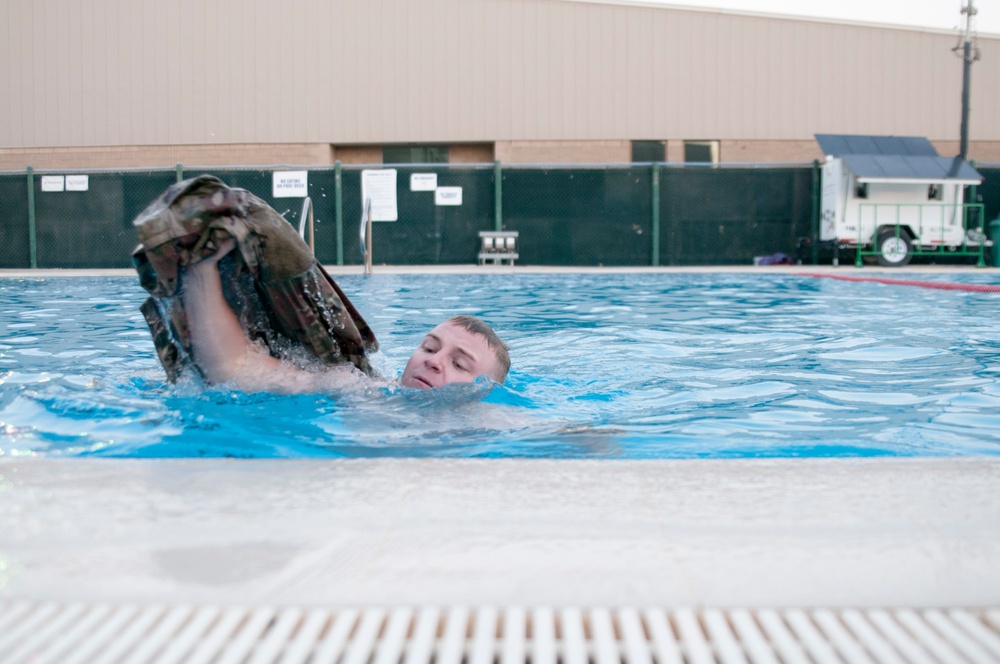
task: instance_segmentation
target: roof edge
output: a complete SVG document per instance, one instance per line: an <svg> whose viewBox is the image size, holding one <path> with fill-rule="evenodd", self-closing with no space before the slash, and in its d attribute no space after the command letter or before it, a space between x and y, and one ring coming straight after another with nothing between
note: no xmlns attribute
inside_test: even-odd
<svg viewBox="0 0 1000 664"><path fill-rule="evenodd" d="M655 9L662 9L711 14L732 15L754 18L773 19L874 28L897 30L954 36L960 34L958 26L952 29L868 21L861 21L828 17L817 17L788 14L752 11L718 7L703 7L657 2L653 0L554 0L560 2L586 4L631 6ZM1000 33L976 31L976 37L991 39L1000 39Z"/></svg>

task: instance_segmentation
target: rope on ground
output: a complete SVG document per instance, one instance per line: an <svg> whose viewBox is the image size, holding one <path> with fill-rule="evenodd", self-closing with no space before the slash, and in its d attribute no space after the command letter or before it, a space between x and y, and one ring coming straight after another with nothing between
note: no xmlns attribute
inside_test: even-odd
<svg viewBox="0 0 1000 664"><path fill-rule="evenodd" d="M1000 292L1000 285L988 284L966 284L950 282L942 282L872 277L862 277L814 273L804 273L804 276L819 278L826 278L856 282L873 282L892 285L912 286L943 290L952 290L974 292Z"/></svg>

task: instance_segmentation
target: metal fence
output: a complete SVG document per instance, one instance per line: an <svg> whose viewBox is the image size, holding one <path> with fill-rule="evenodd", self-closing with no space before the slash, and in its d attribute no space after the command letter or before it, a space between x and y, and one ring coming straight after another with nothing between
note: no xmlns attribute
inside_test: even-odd
<svg viewBox="0 0 1000 664"><path fill-rule="evenodd" d="M467 264L476 262L480 230L518 230L520 264L564 266L749 265L756 256L784 253L794 257L806 238L815 238L819 191L819 170L817 164L707 165L644 164L547 166L496 163L297 167L307 173L307 192L314 205L316 256L325 264L362 264L357 227L362 212L361 181L365 168L395 168L398 221L373 224L374 264L406 265ZM303 198L273 197L272 177L288 167L204 168L179 166L165 169L106 171L25 171L0 173L0 268L87 268L128 267L136 240L131 220L171 183L206 172L260 196L297 227ZM437 205L433 191L412 190L410 175L435 174L438 187L461 187L461 206ZM990 220L1000 211L1000 168L979 168L988 180L978 189ZM801 258L811 263L817 255L808 253Z"/></svg>

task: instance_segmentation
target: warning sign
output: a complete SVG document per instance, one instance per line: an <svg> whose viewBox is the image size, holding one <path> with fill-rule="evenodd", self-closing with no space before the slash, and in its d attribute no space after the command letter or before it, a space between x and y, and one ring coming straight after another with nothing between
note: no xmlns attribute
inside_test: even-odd
<svg viewBox="0 0 1000 664"><path fill-rule="evenodd" d="M274 198L293 197L304 198L308 196L308 171L273 171L272 188L272 194Z"/></svg>

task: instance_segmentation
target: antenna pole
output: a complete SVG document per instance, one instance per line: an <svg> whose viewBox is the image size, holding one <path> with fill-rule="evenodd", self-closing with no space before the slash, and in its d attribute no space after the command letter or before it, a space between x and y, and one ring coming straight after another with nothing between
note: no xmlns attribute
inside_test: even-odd
<svg viewBox="0 0 1000 664"><path fill-rule="evenodd" d="M967 160L968 146L970 81L971 73L971 65L978 56L973 54L972 47L972 36L971 32L972 18L977 12L972 0L967 0L967 4L961 8L961 12L964 16L965 25L962 49L963 67L962 101L961 112L960 147L959 158Z"/></svg>

